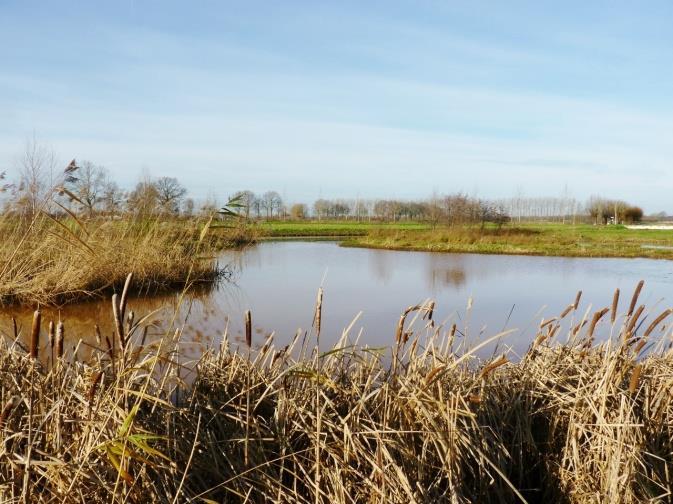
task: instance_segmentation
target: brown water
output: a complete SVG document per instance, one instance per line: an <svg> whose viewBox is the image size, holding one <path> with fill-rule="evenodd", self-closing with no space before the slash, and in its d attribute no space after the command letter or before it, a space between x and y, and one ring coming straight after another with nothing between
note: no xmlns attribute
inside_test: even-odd
<svg viewBox="0 0 673 504"><path fill-rule="evenodd" d="M343 248L332 242L280 241L265 242L240 252L226 252L219 260L232 268L232 282L225 282L209 291L187 296L180 305L178 294L131 299L130 306L137 318L157 310L151 317L150 339L182 328L185 353L197 356L205 346L216 344L226 330L234 340L241 337L244 310L252 309L256 342L262 342L265 335L274 332L277 344L286 344L299 329L305 331L311 327L317 290L322 285L324 289L322 342L326 345L337 340L346 326L360 313L350 334L354 337L362 330L360 342L374 346L387 346L393 343L396 325L402 309L430 298L436 300L435 319L448 325L454 322L471 338L490 336L508 328L518 329L504 341L520 352L528 346L541 319L556 315L573 301L578 290L584 290L579 312L583 313L590 305L596 310L610 305L615 287L622 290L621 309L627 308L634 287L641 278L647 281L640 301L657 313L673 302L673 262L647 259L591 259L406 252ZM95 344L94 325L98 323L104 335L112 333L110 300L103 300L43 311L45 320L63 318L70 349L81 337L85 344ZM10 338L13 332L11 318L15 316L24 334L28 331L33 307L7 309L0 314L0 331Z"/></svg>

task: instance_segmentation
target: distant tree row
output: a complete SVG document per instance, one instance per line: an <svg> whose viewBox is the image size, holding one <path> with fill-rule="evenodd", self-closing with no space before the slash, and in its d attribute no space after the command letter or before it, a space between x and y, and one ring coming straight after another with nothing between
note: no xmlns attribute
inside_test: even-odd
<svg viewBox="0 0 673 504"><path fill-rule="evenodd" d="M271 190L258 195L250 190L238 191L231 196L240 203L240 212L247 219L296 219L339 220L422 221L448 225L491 222L501 224L510 220L557 220L561 222L580 220L597 224L640 222L643 218L643 210L624 201L593 196L583 205L569 195L567 189L561 197L525 197L520 194L512 198L493 200L480 199L463 193L437 195L421 200L375 199L318 199L310 205L303 203L286 204L278 192ZM112 216L125 214L144 215L191 216L199 212L210 213L218 209L217 202L210 200L203 201L198 207L177 178L164 176L156 178L144 177L131 190L123 190L112 178L108 170L90 161L72 162L64 170L58 171L54 153L34 140L28 142L18 167L18 178L13 182L7 180L4 172L0 174L0 193L4 196L3 211L30 217L45 207L46 202L56 199L60 206L87 216L105 215Z"/></svg>

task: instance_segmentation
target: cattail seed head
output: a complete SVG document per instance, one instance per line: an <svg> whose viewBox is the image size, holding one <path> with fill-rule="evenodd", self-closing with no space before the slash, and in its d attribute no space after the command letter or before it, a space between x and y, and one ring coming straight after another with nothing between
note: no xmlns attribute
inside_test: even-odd
<svg viewBox="0 0 673 504"><path fill-rule="evenodd" d="M12 411L16 406L19 402L19 397L13 396L6 402L0 414L0 428L4 427L4 425L9 417Z"/></svg>
<svg viewBox="0 0 673 504"><path fill-rule="evenodd" d="M61 358L63 355L64 328L63 322L59 321L57 325L55 339L55 346L56 354L57 358Z"/></svg>
<svg viewBox="0 0 673 504"><path fill-rule="evenodd" d="M250 348L252 343L252 328L251 311L247 310L245 313L245 341L248 348Z"/></svg>
<svg viewBox="0 0 673 504"><path fill-rule="evenodd" d="M637 285L632 298L631 301L627 315L630 316L633 314L636 305L641 291L644 285L644 281L642 280L641 279Z"/></svg>
<svg viewBox="0 0 673 504"><path fill-rule="evenodd" d="M49 320L48 333L48 342L49 346L53 352L55 341L55 327L53 321Z"/></svg>
<svg viewBox="0 0 673 504"><path fill-rule="evenodd" d="M31 358L36 359L38 358L39 350L39 342L41 319L41 313L38 309L34 313L31 331L30 354Z"/></svg>
<svg viewBox="0 0 673 504"><path fill-rule="evenodd" d="M611 310L611 323L614 324L616 319L619 300L620 294L620 290L616 289L614 294L613 299Z"/></svg>

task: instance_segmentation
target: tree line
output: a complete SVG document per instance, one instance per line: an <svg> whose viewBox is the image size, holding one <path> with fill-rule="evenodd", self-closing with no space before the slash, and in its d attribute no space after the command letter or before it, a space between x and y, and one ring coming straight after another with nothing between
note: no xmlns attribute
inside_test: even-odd
<svg viewBox="0 0 673 504"><path fill-rule="evenodd" d="M416 200L386 199L333 199L319 198L311 204L301 203L287 204L277 191L272 190L259 194L249 190L242 190L231 194L230 200L236 201L241 215L247 219L285 219L409 221L423 221L439 224L505 223L511 220L547 220L592 222L596 224L639 222L643 217L642 209L625 201L593 196L584 204L571 197L566 189L561 197L527 198L521 195L511 198L493 200L479 198L462 193L438 195ZM177 178L164 176L156 177L145 176L130 189L123 190L105 168L90 161L72 162L59 173L53 152L33 140L28 142L18 167L18 178L10 182L4 173L0 173L0 193L4 193L3 212L27 216L34 215L53 196L57 196L72 209L90 217L101 215L113 216L126 214L139 215L193 216L198 213L210 214L218 210L218 202L211 198L197 204Z"/></svg>

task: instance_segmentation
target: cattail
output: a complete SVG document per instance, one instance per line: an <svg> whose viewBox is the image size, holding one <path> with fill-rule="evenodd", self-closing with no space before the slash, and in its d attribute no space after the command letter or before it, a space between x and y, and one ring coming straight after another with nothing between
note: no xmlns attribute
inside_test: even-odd
<svg viewBox="0 0 673 504"><path fill-rule="evenodd" d="M554 316L552 319L546 320L543 319L540 324L539 328L542 329L543 329L551 324L557 320L556 316L555 318Z"/></svg>
<svg viewBox="0 0 673 504"><path fill-rule="evenodd" d="M89 416L91 416L91 413L95 396L103 374L100 370L92 376L91 385L88 392L87 397L89 405Z"/></svg>
<svg viewBox="0 0 673 504"><path fill-rule="evenodd" d="M582 293L581 289L577 294L573 305L573 309L576 310L577 310L579 305L582 294Z"/></svg>
<svg viewBox="0 0 673 504"><path fill-rule="evenodd" d="M644 305L640 305L631 318L628 325L627 326L626 330L626 334L630 336L639 318L643 312L645 308L645 306Z"/></svg>
<svg viewBox="0 0 673 504"><path fill-rule="evenodd" d="M426 377L426 386L431 384L434 380L437 375L443 370L447 368L446 367L445 365L440 365L431 371Z"/></svg>
<svg viewBox="0 0 673 504"><path fill-rule="evenodd" d="M566 317L574 308L574 306L575 305L571 304L560 314L559 318L562 319Z"/></svg>
<svg viewBox="0 0 673 504"><path fill-rule="evenodd" d="M40 324L41 326L41 313L38 309L34 313L31 331L30 354L31 358L36 359L38 358L39 350Z"/></svg>
<svg viewBox="0 0 673 504"><path fill-rule="evenodd" d="M245 316L245 341L248 348L250 348L252 344L252 328L251 311L246 309Z"/></svg>
<svg viewBox="0 0 673 504"><path fill-rule="evenodd" d="M133 326L135 315L133 311L134 310L130 310L127 316L127 334L131 334L132 328L133 330Z"/></svg>
<svg viewBox="0 0 673 504"><path fill-rule="evenodd" d="M397 327L396 331L395 340L397 345L401 344L403 331L406 315L404 314L403 313L400 317Z"/></svg>
<svg viewBox="0 0 673 504"><path fill-rule="evenodd" d="M639 381L641 373L642 365L638 363L634 368L630 379L629 388L629 393L634 394L637 388Z"/></svg>
<svg viewBox="0 0 673 504"><path fill-rule="evenodd" d="M102 337L99 326L96 324L95 323L94 330L97 346L100 347L102 342Z"/></svg>
<svg viewBox="0 0 673 504"><path fill-rule="evenodd" d="M673 309L669 308L660 314L650 325L646 330L643 337L648 337L660 323L672 313L673 313Z"/></svg>
<svg viewBox="0 0 673 504"><path fill-rule="evenodd" d="M561 327L560 324L557 324L552 327L550 327L549 332L549 339L553 338L558 331Z"/></svg>
<svg viewBox="0 0 673 504"><path fill-rule="evenodd" d="M634 348L634 354L637 355L639 354L642 349L643 349L647 342L647 339L643 338L641 338L638 342Z"/></svg>
<svg viewBox="0 0 673 504"><path fill-rule="evenodd" d="M431 301L427 307L426 310L426 316L424 316L425 319L427 315L427 319L431 321L433 320L434 309L435 307L435 302Z"/></svg>
<svg viewBox="0 0 673 504"><path fill-rule="evenodd" d="M55 349L57 358L61 358L63 355L64 330L64 325L60 320L57 325L55 339Z"/></svg>
<svg viewBox="0 0 673 504"><path fill-rule="evenodd" d="M0 415L0 428L4 427L4 426L12 411L15 408L19 401L19 398L13 395L5 404Z"/></svg>
<svg viewBox="0 0 673 504"><path fill-rule="evenodd" d="M53 352L55 341L55 327L53 321L49 320L48 331L48 343L51 350L53 354Z"/></svg>
<svg viewBox="0 0 673 504"><path fill-rule="evenodd" d="M322 308L323 294L323 290L321 286L318 291L318 295L316 303L316 307L314 319L314 324L316 331L317 336L320 337L321 327Z"/></svg>
<svg viewBox="0 0 673 504"><path fill-rule="evenodd" d="M123 351L125 347L125 339L124 332L120 310L120 306L118 302L118 296L115 292L112 297L112 301L113 315L115 323L115 327L116 333L120 343L120 347Z"/></svg>
<svg viewBox="0 0 673 504"><path fill-rule="evenodd" d="M133 273L132 272L127 275L123 289L119 305L120 320L124 320L125 312L127 304L130 285L133 277Z"/></svg>
<svg viewBox="0 0 673 504"><path fill-rule="evenodd" d="M620 294L620 290L616 289L614 294L613 299L611 310L611 323L614 324L616 319L619 300Z"/></svg>
<svg viewBox="0 0 673 504"><path fill-rule="evenodd" d="M633 314L636 305L641 291L644 285L644 281L640 280L635 289L627 315L630 316Z"/></svg>
<svg viewBox="0 0 673 504"><path fill-rule="evenodd" d="M15 340L18 339L18 328L16 318L12 317L13 328L14 338Z"/></svg>
<svg viewBox="0 0 673 504"><path fill-rule="evenodd" d="M605 308L601 310L596 312L595 313L592 320L588 330L588 337L592 339L595 329L595 328L600 319L609 311L609 308Z"/></svg>
<svg viewBox="0 0 673 504"><path fill-rule="evenodd" d="M244 463L247 468L249 461L249 438L251 418L250 417L251 405L250 390L251 370L249 365L246 370L246 420L244 446ZM248 364L250 361L250 351L252 343L252 326L251 311L246 309L245 316L245 338L247 349L247 354Z"/></svg>
<svg viewBox="0 0 673 504"><path fill-rule="evenodd" d="M572 335L574 336L578 334L579 332L588 322L589 321L585 320L575 326L572 330Z"/></svg>
<svg viewBox="0 0 673 504"><path fill-rule="evenodd" d="M501 355L500 357L488 365L484 367L480 374L480 378L485 378L486 376L497 368L509 362L508 358L504 355Z"/></svg>

